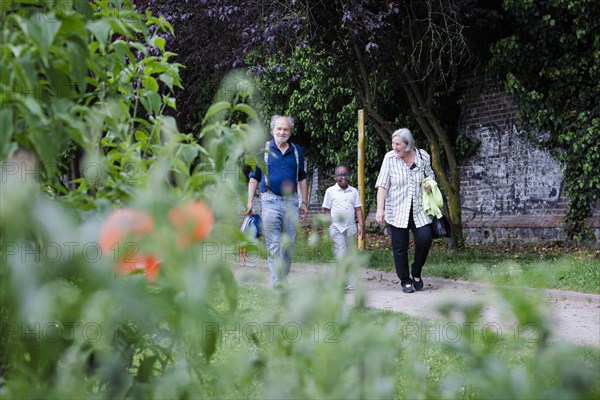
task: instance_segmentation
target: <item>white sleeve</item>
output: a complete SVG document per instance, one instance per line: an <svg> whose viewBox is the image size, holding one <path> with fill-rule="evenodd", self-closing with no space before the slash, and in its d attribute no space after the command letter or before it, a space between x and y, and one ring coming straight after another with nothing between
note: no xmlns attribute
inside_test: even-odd
<svg viewBox="0 0 600 400"><path fill-rule="evenodd" d="M354 208L361 207L362 207L362 204L359 191L357 190L354 191L355 196L354 203Z"/></svg>
<svg viewBox="0 0 600 400"><path fill-rule="evenodd" d="M330 189L328 188L325 193L323 200L322 208L332 209L332 199L330 193Z"/></svg>
<svg viewBox="0 0 600 400"><path fill-rule="evenodd" d="M386 189L389 189L390 185L390 171L389 162L390 158L384 158L378 177L376 182L375 187L382 187Z"/></svg>

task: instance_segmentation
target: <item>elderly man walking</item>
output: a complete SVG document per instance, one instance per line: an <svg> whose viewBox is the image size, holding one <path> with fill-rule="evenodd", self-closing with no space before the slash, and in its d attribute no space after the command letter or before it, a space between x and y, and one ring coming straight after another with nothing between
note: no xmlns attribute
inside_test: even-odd
<svg viewBox="0 0 600 400"><path fill-rule="evenodd" d="M307 176L304 166L304 155L300 146L289 141L292 134L294 122L292 117L276 115L271 118L270 124L272 139L265 145L265 160L267 167L267 173L263 174L259 168L249 174L247 212L251 213L253 206L253 201L257 188L260 183L260 191L264 232L268 253L268 263L271 273L273 288L280 288L287 285L287 276L290 271L295 239L299 223L298 217L303 221L308 214L307 195Z"/></svg>

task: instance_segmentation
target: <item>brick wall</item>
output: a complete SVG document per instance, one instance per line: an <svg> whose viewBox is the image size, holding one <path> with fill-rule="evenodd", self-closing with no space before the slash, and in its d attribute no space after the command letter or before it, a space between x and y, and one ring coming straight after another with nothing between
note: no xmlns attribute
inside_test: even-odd
<svg viewBox="0 0 600 400"><path fill-rule="evenodd" d="M565 213L568 201L563 194L564 179L561 167L551 155L531 144L515 118L516 106L511 97L504 93L498 84L489 79L470 77L464 80L463 88L465 95L458 126L468 137L482 141L478 153L461 165L461 195L464 230L467 242L482 243L527 243L560 240L564 239L564 233L561 227L561 219ZM596 215L592 221L598 245L600 241L600 218Z"/></svg>

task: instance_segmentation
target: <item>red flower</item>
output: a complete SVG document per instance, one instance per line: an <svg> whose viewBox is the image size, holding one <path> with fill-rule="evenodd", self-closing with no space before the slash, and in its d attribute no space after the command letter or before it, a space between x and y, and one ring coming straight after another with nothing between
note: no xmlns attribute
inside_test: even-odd
<svg viewBox="0 0 600 400"><path fill-rule="evenodd" d="M99 244L102 251L106 252L114 246L130 236L135 238L139 238L153 231L154 227L154 222L152 216L145 212L132 209L125 208L113 211L102 225L99 237Z"/></svg>
<svg viewBox="0 0 600 400"><path fill-rule="evenodd" d="M139 239L151 233L154 229L154 221L151 215L142 211L124 208L113 211L102 225L99 237L99 245L103 253L113 255L116 250L115 271L119 274L129 274L137 270L144 270L147 279L151 282L155 282L159 269L159 257L154 254L146 254L137 252L137 246L132 247L128 246L121 250L119 244L128 238Z"/></svg>
<svg viewBox="0 0 600 400"><path fill-rule="evenodd" d="M174 227L176 232L176 244L181 247L186 247L197 241L202 241L208 236L212 229L214 222L214 216L211 209L203 202L196 200L191 200L184 204L171 209L168 215L169 219Z"/></svg>

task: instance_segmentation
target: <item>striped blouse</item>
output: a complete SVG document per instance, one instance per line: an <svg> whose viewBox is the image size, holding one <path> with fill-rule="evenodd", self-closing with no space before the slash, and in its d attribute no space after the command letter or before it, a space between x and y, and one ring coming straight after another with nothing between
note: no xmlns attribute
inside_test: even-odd
<svg viewBox="0 0 600 400"><path fill-rule="evenodd" d="M415 160L416 167L411 170L401 158L396 155L394 151L390 151L385 155L375 186L386 188L388 192L385 203L385 221L392 226L399 228L407 228L411 203L413 208L413 219L417 228L421 227L432 222L430 217L425 214L421 206L421 188L420 184L425 177L432 177L435 181L435 176L431 167L430 156L426 151L417 149Z"/></svg>

